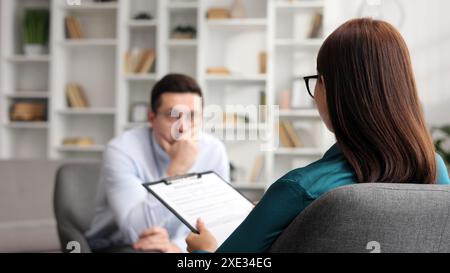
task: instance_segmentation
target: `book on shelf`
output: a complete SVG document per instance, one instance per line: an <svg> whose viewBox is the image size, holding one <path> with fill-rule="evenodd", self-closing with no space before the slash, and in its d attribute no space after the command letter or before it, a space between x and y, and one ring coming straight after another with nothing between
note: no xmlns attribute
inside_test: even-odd
<svg viewBox="0 0 450 273"><path fill-rule="evenodd" d="M279 124L278 122L279 136L279 140L282 147L288 147L288 148L292 147L292 144L288 136L284 126L283 126L281 122Z"/></svg>
<svg viewBox="0 0 450 273"><path fill-rule="evenodd" d="M304 146L300 138L293 125L290 121L281 121L279 124L279 133L280 141L282 146L288 148L297 148L302 147Z"/></svg>
<svg viewBox="0 0 450 273"><path fill-rule="evenodd" d="M132 50L125 53L125 57L124 68L125 73L129 74L134 73L134 71L137 65L137 61L135 61L139 59L139 54L140 52L136 50Z"/></svg>
<svg viewBox="0 0 450 273"><path fill-rule="evenodd" d="M47 104L38 100L34 100L30 101L18 101L13 103L10 115L10 121L26 121L30 122L35 121L47 121L46 115L47 109Z"/></svg>
<svg viewBox="0 0 450 273"><path fill-rule="evenodd" d="M260 52L259 57L259 72L262 74L266 74L267 72L267 59L268 57L267 52L263 51L264 52Z"/></svg>
<svg viewBox="0 0 450 273"><path fill-rule="evenodd" d="M86 137L75 137L73 138L67 138L63 139L63 146L68 146L85 147L91 147L94 145L94 141L92 138Z"/></svg>
<svg viewBox="0 0 450 273"><path fill-rule="evenodd" d="M253 165L251 170L250 171L248 179L248 181L253 183L257 182L262 172L262 170L264 163L264 155L262 154L256 157Z"/></svg>
<svg viewBox="0 0 450 273"><path fill-rule="evenodd" d="M293 122L285 121L284 120L283 125L288 136L294 148L304 147L302 146L304 146L301 140L292 123Z"/></svg>
<svg viewBox="0 0 450 273"><path fill-rule="evenodd" d="M230 75L231 73L231 72L228 68L224 67L210 67L208 68L207 69L207 74L212 75Z"/></svg>
<svg viewBox="0 0 450 273"><path fill-rule="evenodd" d="M81 39L85 38L84 33L82 29L79 21L75 16L69 15L70 16L66 16L65 21L66 28L67 38L72 39Z"/></svg>
<svg viewBox="0 0 450 273"><path fill-rule="evenodd" d="M134 50L130 51L125 54L125 73L130 74L142 74L149 73L152 69L154 65L156 57L155 50L153 49L146 49L144 50Z"/></svg>
<svg viewBox="0 0 450 273"><path fill-rule="evenodd" d="M322 13L319 12L315 14L314 15L312 19L310 32L308 38L317 38L321 35L320 34L322 27L323 17Z"/></svg>
<svg viewBox="0 0 450 273"><path fill-rule="evenodd" d="M89 107L89 104L85 93L82 87L76 84L70 83L66 85L66 93L68 104L69 107L74 108L85 108Z"/></svg>
<svg viewBox="0 0 450 273"><path fill-rule="evenodd" d="M230 17L230 12L228 9L220 7L212 7L207 10L207 18L208 20L221 19L229 19Z"/></svg>
<svg viewBox="0 0 450 273"><path fill-rule="evenodd" d="M153 49L148 49L143 52L143 53L140 61L136 69L136 73L146 73L150 72L150 71L153 66L155 59L155 53Z"/></svg>

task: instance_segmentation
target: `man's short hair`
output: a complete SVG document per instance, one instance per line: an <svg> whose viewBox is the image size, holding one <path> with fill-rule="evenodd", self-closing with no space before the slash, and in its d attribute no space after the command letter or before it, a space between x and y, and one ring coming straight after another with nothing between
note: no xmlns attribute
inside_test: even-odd
<svg viewBox="0 0 450 273"><path fill-rule="evenodd" d="M203 97L201 89L195 79L183 74L168 74L155 84L152 90L150 102L151 106L151 109L155 114L161 105L161 96L165 93L191 93L199 95L201 98Z"/></svg>

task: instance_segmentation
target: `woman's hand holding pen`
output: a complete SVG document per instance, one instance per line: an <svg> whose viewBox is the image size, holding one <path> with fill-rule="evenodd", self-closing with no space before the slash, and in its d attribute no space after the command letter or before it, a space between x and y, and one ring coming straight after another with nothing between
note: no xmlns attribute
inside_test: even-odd
<svg viewBox="0 0 450 273"><path fill-rule="evenodd" d="M186 239L187 247L187 251L190 252L202 250L201 251L215 252L218 246L217 247L217 242L215 238L206 227L205 223L200 219L198 219L197 222L197 229L199 232L199 234L193 233L192 232L188 235Z"/></svg>

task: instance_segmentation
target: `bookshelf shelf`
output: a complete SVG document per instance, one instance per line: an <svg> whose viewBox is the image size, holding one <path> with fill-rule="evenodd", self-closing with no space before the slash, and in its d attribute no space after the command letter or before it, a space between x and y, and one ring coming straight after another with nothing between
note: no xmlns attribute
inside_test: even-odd
<svg viewBox="0 0 450 273"><path fill-rule="evenodd" d="M151 20L131 20L127 22L128 27L132 29L141 28L156 28L158 25L158 21L155 19Z"/></svg>
<svg viewBox="0 0 450 273"><path fill-rule="evenodd" d="M207 81L216 82L265 82L267 79L267 75L263 74L232 74L230 75L206 75L206 79Z"/></svg>
<svg viewBox="0 0 450 273"><path fill-rule="evenodd" d="M69 39L61 41L61 45L68 47L89 47L104 46L108 47L113 46L117 46L117 40L115 39L95 39L91 38L89 39Z"/></svg>
<svg viewBox="0 0 450 273"><path fill-rule="evenodd" d="M74 12L97 12L101 11L112 12L116 11L118 8L118 3L97 3L91 2L93 3L86 2L84 2L80 5L72 5L62 4L59 6L62 10Z"/></svg>
<svg viewBox="0 0 450 273"><path fill-rule="evenodd" d="M171 39L167 42L167 46L172 47L195 47L198 45L198 41L193 39Z"/></svg>
<svg viewBox="0 0 450 273"><path fill-rule="evenodd" d="M49 98L49 94L48 91L18 91L20 92L10 93L5 93L4 96L5 98L12 99L45 99Z"/></svg>
<svg viewBox="0 0 450 273"><path fill-rule="evenodd" d="M49 55L37 56L16 55L14 55L7 58L8 61L16 63L46 63L50 62L51 59Z"/></svg>
<svg viewBox="0 0 450 273"><path fill-rule="evenodd" d="M4 126L11 129L48 129L49 127L49 126L48 122L6 122Z"/></svg>
<svg viewBox="0 0 450 273"><path fill-rule="evenodd" d="M325 6L325 1L321 0L300 1L289 1L283 0L285 1L277 1L275 5L276 8L282 10L287 10L292 11L296 9L317 9L324 8Z"/></svg>
<svg viewBox="0 0 450 273"><path fill-rule="evenodd" d="M267 20L263 18L249 18L245 19L221 19L207 20L207 24L209 27L220 28L227 28L231 27L242 28L249 28L247 27L254 28L263 28L267 26Z"/></svg>
<svg viewBox="0 0 450 273"><path fill-rule="evenodd" d="M116 109L114 108L89 108L81 109L83 108L79 109L61 109L57 111L59 114L64 115L77 115L81 116L98 115L107 115L105 116L111 115L115 115L116 113Z"/></svg>

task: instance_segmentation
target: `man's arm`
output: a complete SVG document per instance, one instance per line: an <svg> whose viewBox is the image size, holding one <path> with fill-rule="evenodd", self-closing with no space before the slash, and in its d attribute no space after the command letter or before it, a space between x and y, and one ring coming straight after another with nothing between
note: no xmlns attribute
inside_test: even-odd
<svg viewBox="0 0 450 273"><path fill-rule="evenodd" d="M164 221L163 216L165 214L164 209L155 199L151 198L143 186L141 181L138 176L137 169L132 159L126 154L112 146L108 146L104 154L102 169L102 180L106 193L108 203L111 207L115 216L116 222L120 230L130 243L137 241L141 233L149 227L157 226Z"/></svg>

